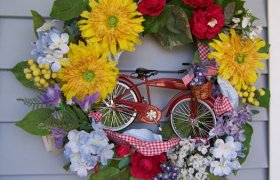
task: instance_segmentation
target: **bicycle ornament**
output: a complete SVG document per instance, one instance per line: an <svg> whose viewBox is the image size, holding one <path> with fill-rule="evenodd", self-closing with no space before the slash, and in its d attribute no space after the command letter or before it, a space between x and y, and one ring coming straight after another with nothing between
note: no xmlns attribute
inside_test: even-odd
<svg viewBox="0 0 280 180"><path fill-rule="evenodd" d="M246 105L269 107L270 90L254 86L264 65L261 61L267 59L269 46L259 37L261 28L252 25L255 19L250 10L244 8L244 1L240 0L168 0L133 0L55 0L50 15L55 20L46 22L38 12L32 11L36 39L32 53L34 59L18 63L12 70L18 80L25 86L39 91L40 95L30 99L26 98L18 100L34 109L15 125L32 134L42 136L47 150L56 152L61 149L69 162L65 167L83 178L91 172L90 179L144 179L148 180L177 179L215 179L219 176L228 176L239 169L248 156L253 129L249 122L257 111L251 109ZM183 63L182 69L177 72L179 78L158 78L157 74L161 71L138 68L131 74L125 73L118 69L117 64L122 53L135 50L135 44L140 44L139 35L155 35L163 47L170 49L176 46L192 44L196 49L192 63ZM152 100L154 93L151 89L168 89L177 92L163 107L157 107ZM140 129L132 129L132 123L138 121L145 125ZM58 20L65 22L63 28L57 28ZM156 124L160 128L154 132L148 129ZM149 68L149 63L141 65ZM171 58L170 63L174 63Z"/></svg>

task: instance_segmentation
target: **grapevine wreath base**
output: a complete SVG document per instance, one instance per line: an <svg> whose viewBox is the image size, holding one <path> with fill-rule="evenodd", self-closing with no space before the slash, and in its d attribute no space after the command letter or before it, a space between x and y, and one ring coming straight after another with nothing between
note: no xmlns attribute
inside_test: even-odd
<svg viewBox="0 0 280 180"><path fill-rule="evenodd" d="M265 65L261 61L269 58L268 51L269 47L260 37L261 28L252 25L256 19L249 10L244 8L244 0L144 0L140 1L124 0L55 0L50 15L54 20L46 22L38 12L32 10L35 37L34 47L31 52L33 59L20 62L11 70L22 85L37 91L41 94L33 98L23 98L17 99L33 109L16 125L29 133L43 137L47 150L62 151L69 162L64 168L82 177L87 176L91 179L198 179L222 179L231 174L236 174L248 156L253 129L250 123L253 115L258 113L253 106L269 107L270 90L254 86ZM130 75L120 73L117 67L117 63L122 52L135 50L135 44L140 44L140 33L144 36L149 34L155 36L163 47L171 49L176 46L192 44L198 48L191 63L183 63L182 69L177 72L182 75L181 79L156 77L159 71L140 68ZM161 109L153 105L151 101L152 94L149 90L150 86L160 88L168 88L179 92ZM158 130L154 132L146 129L130 129L129 125L136 120L148 124L157 124ZM142 96L138 86L144 86L147 91L147 97ZM169 120L167 123L160 122L164 111ZM57 24L65 23L63 28L58 28Z"/></svg>

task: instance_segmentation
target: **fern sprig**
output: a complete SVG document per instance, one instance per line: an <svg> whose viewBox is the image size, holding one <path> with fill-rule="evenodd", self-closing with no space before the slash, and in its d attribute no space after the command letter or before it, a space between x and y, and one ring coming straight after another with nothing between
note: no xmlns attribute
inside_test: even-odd
<svg viewBox="0 0 280 180"><path fill-rule="evenodd" d="M17 101L19 101L23 102L23 104L33 109L34 110L42 108L50 108L51 106L52 105L47 102L44 102L42 98L38 95L39 96L36 96L32 98L18 98Z"/></svg>

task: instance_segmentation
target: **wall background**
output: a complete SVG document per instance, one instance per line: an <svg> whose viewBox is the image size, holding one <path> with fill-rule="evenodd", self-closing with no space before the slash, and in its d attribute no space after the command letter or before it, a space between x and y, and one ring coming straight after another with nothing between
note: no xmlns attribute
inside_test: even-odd
<svg viewBox="0 0 280 180"><path fill-rule="evenodd" d="M23 97L34 97L34 92L22 86L14 77L10 70L17 62L30 58L31 42L35 40L30 12L32 8L47 17L53 2L52 0L27 0L23 1L19 0L0 0L0 180L41 180L82 179L74 175L64 171L63 166L66 162L62 155L56 155L46 152L41 138L27 134L15 126L15 122L19 121L31 109L16 101L16 98ZM138 46L136 51L132 53L124 53L121 57L119 65L120 70L124 72L130 72L134 70L138 67L143 67L162 71L157 77L176 77L181 78L182 75L177 75L176 71L183 68L181 62L191 61L195 49L191 46L176 48L171 52L162 48L154 38L148 36L143 39L142 46ZM244 164L237 177L230 176L230 179L247 180L247 179L262 180L268 179L268 111L262 108L257 108L261 113L254 117L252 124L254 128L254 132L251 151L245 164ZM247 0L246 6L251 8L254 15L261 19L255 24L264 26L263 38L267 39L267 14L266 10L267 0ZM163 107L168 100L175 92L170 90L152 89L153 96L152 100L154 104ZM262 73L257 84L258 87L267 87L268 72L267 67ZM138 128L145 124L136 122L129 127ZM152 125L146 128L155 129ZM167 119L162 121L166 123Z"/></svg>

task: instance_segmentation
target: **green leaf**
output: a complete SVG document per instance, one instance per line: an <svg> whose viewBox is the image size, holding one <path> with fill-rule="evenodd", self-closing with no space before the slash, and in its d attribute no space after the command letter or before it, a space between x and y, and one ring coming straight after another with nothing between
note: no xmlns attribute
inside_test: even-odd
<svg viewBox="0 0 280 180"><path fill-rule="evenodd" d="M209 173L208 176L209 179L212 180L226 180L227 178L226 177L214 176L214 175Z"/></svg>
<svg viewBox="0 0 280 180"><path fill-rule="evenodd" d="M130 156L128 156L124 157L120 162L119 161L118 168L121 169L129 165L130 161Z"/></svg>
<svg viewBox="0 0 280 180"><path fill-rule="evenodd" d="M162 27L161 27L156 35L159 38L161 45L167 48L171 49L176 46L185 45L190 43L193 42L192 36L188 19L186 14L180 7L173 5L166 5L165 7L166 15L167 13L166 20L166 24Z"/></svg>
<svg viewBox="0 0 280 180"><path fill-rule="evenodd" d="M246 139L243 143L243 147L245 148L243 151L243 152L245 155L245 157L243 158L239 158L240 165L241 164L243 164L246 160L249 153L249 152L251 145L250 145L253 133L253 128L250 124L246 123L244 127L245 133L244 131Z"/></svg>
<svg viewBox="0 0 280 180"><path fill-rule="evenodd" d="M251 110L252 114L255 115L259 114L261 112L257 110Z"/></svg>
<svg viewBox="0 0 280 180"><path fill-rule="evenodd" d="M130 169L131 168L127 167L118 174L113 177L114 180L125 180L130 179Z"/></svg>
<svg viewBox="0 0 280 180"><path fill-rule="evenodd" d="M88 118L82 110L75 105L72 106L73 110L79 119L84 121L88 121Z"/></svg>
<svg viewBox="0 0 280 180"><path fill-rule="evenodd" d="M266 45L259 50L259 53L269 53L270 45L271 44L266 43Z"/></svg>
<svg viewBox="0 0 280 180"><path fill-rule="evenodd" d="M229 3L225 6L224 11L224 16L226 26L228 24L230 24L235 12L235 2L230 2L232 3Z"/></svg>
<svg viewBox="0 0 280 180"><path fill-rule="evenodd" d="M196 64L197 62L200 67L202 65L202 61L199 55L199 51L197 50L194 55L193 60L192 59L193 65L195 62Z"/></svg>
<svg viewBox="0 0 280 180"><path fill-rule="evenodd" d="M71 163L68 163L63 166L63 168L66 170L64 171L69 171Z"/></svg>
<svg viewBox="0 0 280 180"><path fill-rule="evenodd" d="M255 97L260 103L260 107L263 107L268 108L270 103L270 90L268 89L262 89L266 92L265 93L262 97L259 92L260 91L256 91L256 93Z"/></svg>
<svg viewBox="0 0 280 180"><path fill-rule="evenodd" d="M169 139L173 137L176 137L176 135L173 130L170 123L165 123L164 127L163 125L162 135L164 139Z"/></svg>
<svg viewBox="0 0 280 180"><path fill-rule="evenodd" d="M51 109L43 108L41 109L40 109L32 111L25 116L24 119L16 123L16 127L17 126L21 128L27 132L31 134L41 136L45 136L50 134L50 130L45 128L46 127L42 127L42 123L47 119L52 116L52 111Z"/></svg>
<svg viewBox="0 0 280 180"><path fill-rule="evenodd" d="M37 37L38 37L37 30L37 29L41 27L45 22L44 18L36 11L35 10L31 10L32 15L33 19L33 24L34 32L36 36Z"/></svg>
<svg viewBox="0 0 280 180"><path fill-rule="evenodd" d="M90 180L113 180L115 175L119 174L120 172L120 170L116 168L112 167L107 167L103 169L98 171L98 173L93 174L90 176Z"/></svg>
<svg viewBox="0 0 280 180"><path fill-rule="evenodd" d="M81 0L55 0L53 4L52 10L50 16L53 18L64 21L72 19L80 16L81 13L86 10L88 6L87 1Z"/></svg>
<svg viewBox="0 0 280 180"><path fill-rule="evenodd" d="M19 62L16 66L11 69L13 70L11 70L17 79L23 86L33 89L39 89L33 84L35 83L31 81L26 79L25 76L24 72L23 71L24 68L29 68L29 66L27 62L28 61L21 61L23 62Z"/></svg>

